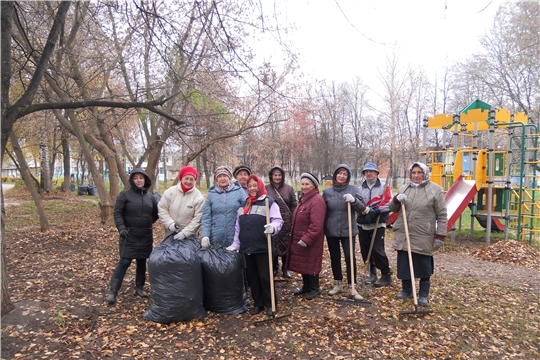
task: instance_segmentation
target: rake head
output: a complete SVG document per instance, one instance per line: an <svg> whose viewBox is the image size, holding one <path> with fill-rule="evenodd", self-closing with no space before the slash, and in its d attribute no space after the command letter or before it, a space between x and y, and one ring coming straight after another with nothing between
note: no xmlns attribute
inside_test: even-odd
<svg viewBox="0 0 540 360"><path fill-rule="evenodd" d="M425 316L425 315L433 313L435 311L429 310L419 310L418 305L415 305L415 311L407 312L400 312L400 315L406 316L408 315Z"/></svg>
<svg viewBox="0 0 540 360"><path fill-rule="evenodd" d="M263 320L253 322L253 325L260 325L268 322L275 321L281 321L288 317L292 315L293 314L289 314L278 316L276 317L274 313L271 317Z"/></svg>

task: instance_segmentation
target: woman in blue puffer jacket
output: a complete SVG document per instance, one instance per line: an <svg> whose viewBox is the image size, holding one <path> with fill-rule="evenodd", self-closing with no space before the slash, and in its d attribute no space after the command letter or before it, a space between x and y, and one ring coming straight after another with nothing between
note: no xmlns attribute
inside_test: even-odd
<svg viewBox="0 0 540 360"><path fill-rule="evenodd" d="M247 198L246 192L236 183L231 183L232 173L226 166L219 166L214 173L214 179L216 184L209 189L208 194L203 209L202 222L202 234L201 247L207 247L211 244L222 247L228 247L233 243L237 216L237 211L245 202Z"/></svg>

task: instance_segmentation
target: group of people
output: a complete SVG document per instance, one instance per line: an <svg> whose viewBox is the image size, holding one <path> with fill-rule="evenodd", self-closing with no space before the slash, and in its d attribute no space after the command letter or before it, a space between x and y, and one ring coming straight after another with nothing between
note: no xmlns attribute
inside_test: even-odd
<svg viewBox="0 0 540 360"><path fill-rule="evenodd" d="M301 195L297 201L293 188L285 182L285 171L277 165L268 172L269 182L265 187L261 178L252 173L248 166L240 165L232 171L223 165L215 169L214 176L215 185L209 188L206 200L195 186L198 176L197 170L189 165L179 171L179 183L165 191L159 203L149 191L151 187L150 179L143 169L133 169L130 175L130 186L119 194L114 211L114 216L120 236L119 245L120 259L112 277L107 302L114 304L125 274L133 259L136 259L136 295L147 297L143 289L146 275L146 261L152 250L152 224L159 218L165 229L165 237L173 236L175 240L198 237L200 227L201 247L215 246L243 253L245 261L245 275L253 300L253 306L248 312L253 315L266 310L266 315L273 315L272 304L277 305L277 297L271 284L270 261L274 270L274 277L278 274L280 257L282 275L290 279L292 271L302 275L302 287L292 294L311 300L320 295L319 275L322 269L324 242L326 238L335 285L328 295L335 295L344 291L341 256L342 250L346 266L346 277L350 297L360 301L363 297L355 290L356 279L355 238L358 234L363 261L369 261L369 277L365 280L378 288L392 284L392 273L384 245L385 228L390 210L400 214L393 227L395 233L393 246L397 253L397 277L402 283L402 290L397 296L398 300L412 297L412 281L409 266L414 268L415 277L420 278L419 305L427 305L430 286L430 277L434 269L433 252L442 245L446 234L446 206L442 189L437 185L429 181L429 170L425 164L417 162L410 167L411 181L401 187L394 197L389 187L378 179L379 171L376 164L369 162L363 168L364 181L360 187L351 185L352 171L346 164L338 165L333 174L332 185L320 193L318 177L308 172L301 174ZM412 264L408 264L407 237L411 244ZM405 229L402 210L404 206L407 210L408 233ZM270 237L273 259L269 259L268 238ZM377 279L377 268L382 274Z"/></svg>

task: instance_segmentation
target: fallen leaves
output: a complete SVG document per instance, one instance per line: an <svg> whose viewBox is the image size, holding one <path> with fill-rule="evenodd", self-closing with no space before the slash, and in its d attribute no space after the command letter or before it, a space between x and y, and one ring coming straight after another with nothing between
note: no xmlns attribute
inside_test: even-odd
<svg viewBox="0 0 540 360"><path fill-rule="evenodd" d="M285 321L270 321L261 326L254 326L253 321L265 319L264 314L254 317L244 314L233 316L210 313L206 319L165 325L144 321L142 314L152 301L134 296L134 265L129 269L115 306L108 306L103 302L108 282L117 261L117 231L113 228L102 228L94 214L74 211L68 215L62 213L65 223L44 234L31 230L10 231L7 237L8 264L11 280L12 297L18 308L2 320L2 358L46 359L69 358L147 358L278 359L334 358L396 359L419 358L426 359L537 358L540 339L540 319L538 293L519 291L511 286L497 286L486 280L475 280L467 275L467 267L460 276L445 277L437 273L432 278L431 308L435 313L421 319L414 317L403 318L398 315L400 311L412 311L412 301L399 301L393 298L399 290L397 285L361 292L373 305L369 308L334 304L335 298L327 295L333 281L326 251L321 276L322 296L310 301L289 294L301 285L301 278L296 274L291 282L276 282L279 301L279 315L293 313ZM159 223L156 227L156 242L160 241L162 234ZM513 267L522 259L522 254L509 247L518 257ZM445 261L456 265L459 254ZM509 284L513 284L511 273L500 273L510 279ZM97 313L96 325L89 331L90 325ZM505 254L506 246L498 256L512 259Z"/></svg>
<svg viewBox="0 0 540 360"><path fill-rule="evenodd" d="M533 269L537 269L540 270L540 251L527 244L512 240L502 240L489 246L470 251L470 254L482 260L507 264L518 265Z"/></svg>

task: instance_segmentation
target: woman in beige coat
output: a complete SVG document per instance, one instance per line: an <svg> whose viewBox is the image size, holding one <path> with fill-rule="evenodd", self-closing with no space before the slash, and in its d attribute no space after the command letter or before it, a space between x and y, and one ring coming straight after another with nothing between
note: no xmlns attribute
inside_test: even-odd
<svg viewBox="0 0 540 360"><path fill-rule="evenodd" d="M447 230L447 209L442 188L429 180L429 170L426 165L420 162L415 162L410 168L411 182L403 185L389 205L391 211L400 213L393 227L395 233L392 247L398 251L397 260L397 276L402 282L402 292L396 296L400 299L412 298L412 280L410 274L403 215L401 211L401 205L404 204L407 214L407 219L413 266L415 277L420 278L420 284L418 304L422 306L427 306L430 287L430 278L434 270L433 252L443 244Z"/></svg>
<svg viewBox="0 0 540 360"><path fill-rule="evenodd" d="M192 237L197 237L198 230L201 225L201 220L203 212L204 198L200 191L194 186L199 174L196 169L190 166L184 166L179 173L179 183L165 191L158 205L158 210L159 218L165 229L165 238L176 232L174 239L179 240Z"/></svg>

